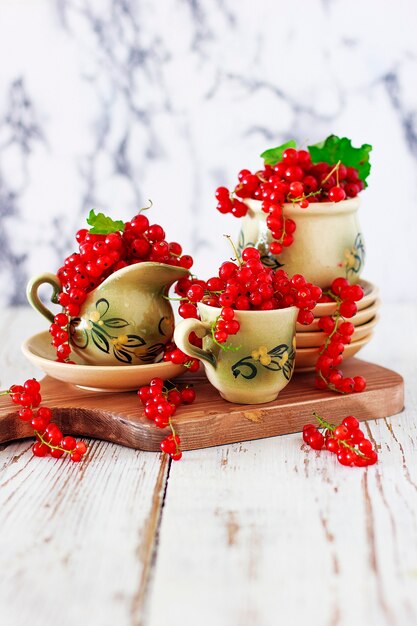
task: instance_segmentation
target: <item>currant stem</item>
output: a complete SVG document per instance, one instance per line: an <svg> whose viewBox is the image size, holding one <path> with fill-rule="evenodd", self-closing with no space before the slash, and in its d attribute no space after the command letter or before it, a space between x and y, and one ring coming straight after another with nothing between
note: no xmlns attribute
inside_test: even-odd
<svg viewBox="0 0 417 626"><path fill-rule="evenodd" d="M139 215L143 211L149 210L153 205L153 203L151 199L148 199L149 206L142 207L139 212Z"/></svg>
<svg viewBox="0 0 417 626"><path fill-rule="evenodd" d="M242 267L242 262L240 258L235 245L230 235L224 235L224 237L228 239L229 242L232 247L234 254L238 263L239 267Z"/></svg>
<svg viewBox="0 0 417 626"><path fill-rule="evenodd" d="M332 175L335 171L338 171L341 163L341 160L339 160L336 164L330 171L325 178L321 181L321 185L322 185L327 182L327 181Z"/></svg>
<svg viewBox="0 0 417 626"><path fill-rule="evenodd" d="M45 445L51 449L59 450L70 455L76 451L76 447L72 450L67 450L59 446L55 446L53 445L49 442L44 439L42 435L39 431L34 430L34 432L35 436L39 438L41 442L41 443Z"/></svg>
<svg viewBox="0 0 417 626"><path fill-rule="evenodd" d="M335 431L336 427L325 420L318 413L314 411L313 415L319 423L320 427L325 428L333 433ZM339 440L338 438L338 443L351 451L358 456L370 460L366 455L356 448L347 443L345 440Z"/></svg>

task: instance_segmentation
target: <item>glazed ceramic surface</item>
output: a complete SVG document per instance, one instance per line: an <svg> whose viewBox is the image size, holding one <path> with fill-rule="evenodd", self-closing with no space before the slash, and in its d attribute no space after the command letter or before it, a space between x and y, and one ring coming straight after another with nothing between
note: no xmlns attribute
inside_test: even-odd
<svg viewBox="0 0 417 626"><path fill-rule="evenodd" d="M355 327L365 323L371 320L375 317L379 311L381 302L377 298L371 305L363 309L358 311L349 321L353 323ZM297 333L316 331L320 330L318 325L319 323L320 317L315 317L313 322L308 326L297 323L296 328Z"/></svg>
<svg viewBox="0 0 417 626"><path fill-rule="evenodd" d="M169 288L175 281L189 273L186 269L158 263L144 262L123 268L115 272L89 294L82 306L80 316L70 319L70 341L72 350L81 356L85 363L97 365L134 365L152 363L162 352L165 344L171 340L174 329L174 316L170 302L166 298ZM44 274L31 280L26 291L29 302L51 322L54 314L39 300L38 291L40 284L49 283L53 288L52 302L56 302L56 296L60 289L59 279L52 274Z"/></svg>
<svg viewBox="0 0 417 626"><path fill-rule="evenodd" d="M304 348L314 348L323 345L327 337L322 331L312 331L310 332L296 332L296 345L297 349ZM376 315L373 319L366 323L356 326L352 336L352 342L357 341L364 338L373 331L379 319L379 315Z"/></svg>
<svg viewBox="0 0 417 626"><path fill-rule="evenodd" d="M295 327L298 309L294 307L279 310L265 311L238 311L236 317L241 325L237 335L228 337L227 344L232 350L223 350L212 340L211 325L221 313L221 308L211 307L200 303L198 307L202 321L191 319L184 320L175 328L174 339L180 349L189 355L201 359L210 382L220 393L223 398L231 402L246 404L263 403L273 401L290 380L293 372L295 352ZM193 346L188 339L191 331L203 338L203 350Z"/></svg>
<svg viewBox="0 0 417 626"><path fill-rule="evenodd" d="M265 220L267 216L262 210L262 201L248 199L244 201L250 209L243 219L239 240L239 252L246 246L250 245L259 248L264 264L274 267L282 267L291 276L298 273L304 275L307 280L323 288L328 287L334 278L341 276L348 278L353 284L358 281L363 268L365 257L364 243L357 217L359 198L353 198L337 203L313 203L306 209L302 209L296 204L284 204L283 209L284 215L294 220L297 226L294 236L294 243L283 251L279 256L275 257L268 252L271 236Z"/></svg>
<svg viewBox="0 0 417 626"><path fill-rule="evenodd" d="M295 368L296 371L309 371L314 370L320 350L319 348L297 348ZM369 342L372 337L372 331L367 336L359 340L346 345L343 355L344 360L348 359L356 354Z"/></svg>
<svg viewBox="0 0 417 626"><path fill-rule="evenodd" d="M46 374L58 380L69 383L88 389L103 391L124 391L137 390L140 386L148 384L153 377L160 377L164 379L177 377L187 370L182 366L167 362L153 363L145 365L131 365L128 369L122 365L98 366L86 364L78 354L74 356L75 364L55 362L56 356L50 341L50 334L45 331L32 336L22 344L22 351L29 361L39 368Z"/></svg>

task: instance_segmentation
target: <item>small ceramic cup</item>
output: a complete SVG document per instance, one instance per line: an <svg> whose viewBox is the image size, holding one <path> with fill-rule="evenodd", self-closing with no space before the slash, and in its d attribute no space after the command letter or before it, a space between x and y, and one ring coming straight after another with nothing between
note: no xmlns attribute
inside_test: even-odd
<svg viewBox="0 0 417 626"><path fill-rule="evenodd" d="M236 316L240 324L240 330L235 336L229 336L227 343L232 349L224 350L214 342L211 331L211 325L220 315L222 309L199 303L198 307L201 320L189 319L182 321L175 329L174 340L180 349L189 356L200 359L204 366L208 379L224 399L234 403L247 404L259 404L273 401L290 380L293 374L295 354L295 329L298 310L295 306L284 309L265 311L237 311ZM203 350L189 343L189 335L193 332L203 340Z"/></svg>

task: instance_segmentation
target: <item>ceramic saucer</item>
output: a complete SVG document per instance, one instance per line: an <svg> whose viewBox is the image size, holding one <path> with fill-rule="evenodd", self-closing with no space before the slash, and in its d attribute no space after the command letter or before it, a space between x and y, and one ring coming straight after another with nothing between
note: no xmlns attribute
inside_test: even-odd
<svg viewBox="0 0 417 626"><path fill-rule="evenodd" d="M38 367L46 374L58 380L76 385L86 389L111 392L137 390L140 386L148 384L153 377L160 377L164 379L173 378L182 374L186 371L185 367L167 362L162 362L143 365L109 366L96 366L84 364L79 356L74 355L73 360L77 362L73 364L60 363L55 361L55 353L50 341L50 335L47 330L29 337L22 345L22 351L31 363Z"/></svg>

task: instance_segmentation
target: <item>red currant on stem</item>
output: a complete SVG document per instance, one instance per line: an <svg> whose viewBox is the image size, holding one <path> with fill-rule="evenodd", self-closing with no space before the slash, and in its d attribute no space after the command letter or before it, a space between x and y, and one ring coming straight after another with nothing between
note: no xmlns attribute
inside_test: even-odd
<svg viewBox="0 0 417 626"><path fill-rule="evenodd" d="M315 412L313 414L318 422L319 428L310 423L303 426L303 440L315 450L319 450L323 448L337 455L338 462L345 466L350 466L363 467L376 463L378 456L371 443L368 439L365 439L363 433L360 428L359 421L353 416L348 416L343 419L342 423L337 426L328 422ZM324 429L322 434L319 429Z"/></svg>
<svg viewBox="0 0 417 626"><path fill-rule="evenodd" d="M34 456L42 457L51 454L52 457L57 458L61 457L64 453L68 453L73 461L80 461L82 456L87 452L87 447L85 443L81 441L77 442L72 436L63 437L62 433L56 424L52 423L53 411L48 407L44 406L38 406L41 404L40 383L35 379L29 379L22 385L12 385L9 390L0 393L0 395L9 395L13 403L21 405L18 416L24 421L30 422L37 440L32 448ZM38 407L35 415L33 409ZM63 318L57 322L64 322Z"/></svg>

